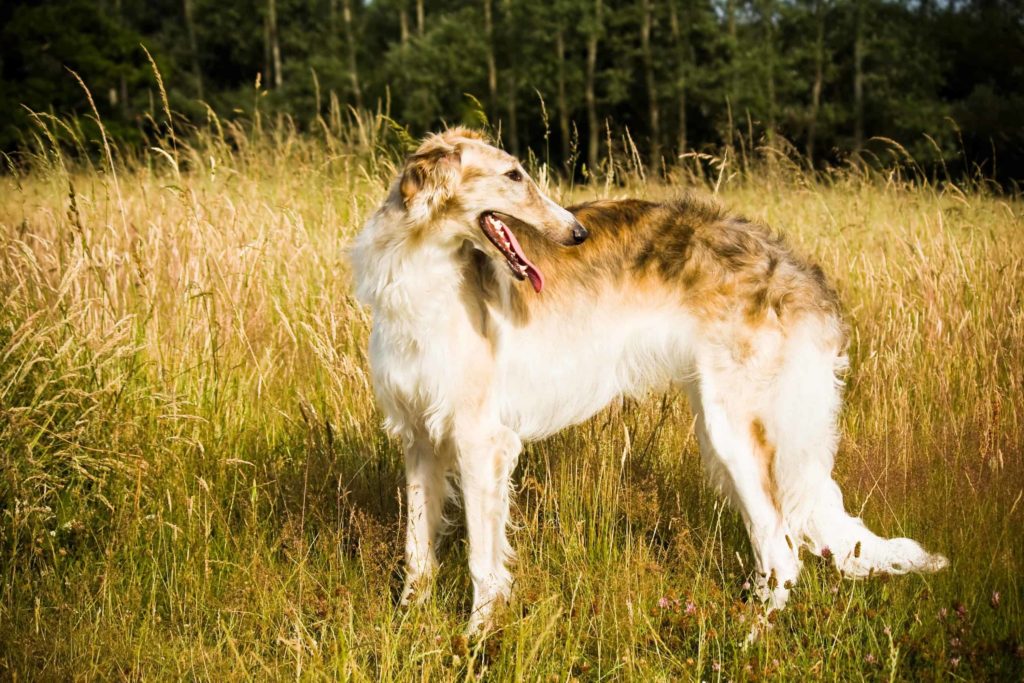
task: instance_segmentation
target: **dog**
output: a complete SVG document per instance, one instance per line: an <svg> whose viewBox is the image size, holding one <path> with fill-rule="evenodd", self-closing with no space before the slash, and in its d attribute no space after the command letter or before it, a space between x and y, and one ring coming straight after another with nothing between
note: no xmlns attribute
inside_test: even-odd
<svg viewBox="0 0 1024 683"><path fill-rule="evenodd" d="M490 623L495 607L510 596L512 548L507 538L511 479L523 442L543 438L593 415L618 397L680 387L689 395L703 464L713 482L740 512L756 559L755 595L771 610L784 606L801 569L800 548L830 558L844 575L938 571L948 562L907 538L882 539L844 509L842 493L832 477L846 340L835 294L820 269L795 256L780 238L765 227L731 215L714 204L689 197L663 204L632 199L593 201L566 209L547 198L517 160L471 129L459 128L428 136L406 161L383 203L354 239L351 255L357 298L373 310L369 355L374 388L387 430L404 445L408 520L402 605L429 596L449 479L458 481L465 515L474 601L468 627L471 633Z"/></svg>

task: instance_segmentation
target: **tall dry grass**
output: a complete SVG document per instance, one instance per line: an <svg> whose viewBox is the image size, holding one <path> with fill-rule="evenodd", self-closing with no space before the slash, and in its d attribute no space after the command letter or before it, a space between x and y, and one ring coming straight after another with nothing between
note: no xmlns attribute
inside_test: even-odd
<svg viewBox="0 0 1024 683"><path fill-rule="evenodd" d="M781 230L821 263L840 291L854 335L838 475L852 508L885 533L910 535L951 556L952 569L936 576L847 583L812 558L789 608L756 646L741 648L755 609L741 601L751 558L739 521L703 483L686 402L673 394L617 405L580 426L527 448L516 476L516 596L499 633L478 645L460 637L470 597L461 532L447 541L437 597L421 610L397 611L402 521L400 453L379 429L364 354L369 318L352 298L344 248L362 221L380 201L404 140L384 117L325 117L316 136L300 136L287 121L220 122L171 136L167 109L152 122L164 132L147 152L129 152L108 141L100 162L88 162L88 127L42 116L33 157L0 179L0 665L7 678L450 680L480 675L497 680L847 679L1020 678L1023 668L1021 385L1024 375L1024 204L981 183L940 185L856 167L826 175L809 173L779 154L764 162L692 156L670 181L654 180L625 149L589 186L550 182L550 191L564 203L597 195L665 197L691 186Z"/></svg>

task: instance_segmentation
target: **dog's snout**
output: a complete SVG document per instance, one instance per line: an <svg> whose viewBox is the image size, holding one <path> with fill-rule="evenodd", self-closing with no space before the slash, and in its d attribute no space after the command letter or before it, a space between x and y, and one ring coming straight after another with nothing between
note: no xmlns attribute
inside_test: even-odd
<svg viewBox="0 0 1024 683"><path fill-rule="evenodd" d="M575 244L581 244L588 238L589 232L579 223L577 221L572 229L572 236Z"/></svg>

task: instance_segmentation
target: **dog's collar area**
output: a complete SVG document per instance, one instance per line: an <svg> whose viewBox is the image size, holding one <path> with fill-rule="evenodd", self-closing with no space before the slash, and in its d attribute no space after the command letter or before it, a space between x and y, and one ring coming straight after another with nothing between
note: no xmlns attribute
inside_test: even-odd
<svg viewBox="0 0 1024 683"><path fill-rule="evenodd" d="M544 283L543 276L533 263L527 258L514 234L505 222L493 212L486 212L480 215L479 221L481 228L490 241L496 246L505 258L514 277L520 280L528 278L537 294L541 291Z"/></svg>

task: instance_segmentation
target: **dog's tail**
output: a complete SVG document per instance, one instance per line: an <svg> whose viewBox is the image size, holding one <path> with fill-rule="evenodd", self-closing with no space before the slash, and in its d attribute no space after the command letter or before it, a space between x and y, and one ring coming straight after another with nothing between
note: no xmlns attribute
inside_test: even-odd
<svg viewBox="0 0 1024 683"><path fill-rule="evenodd" d="M834 349L822 349L820 328L791 336L787 343L792 344L786 365L779 374L774 413L774 435L776 440L775 483L782 508L791 532L814 553L827 558L832 557L838 569L850 577L865 577L872 573L934 572L946 567L949 561L941 555L929 552L909 538L883 538L870 531L860 519L846 512L841 491L831 475L838 441L836 423L841 397L841 383L837 378L846 367L846 358Z"/></svg>

